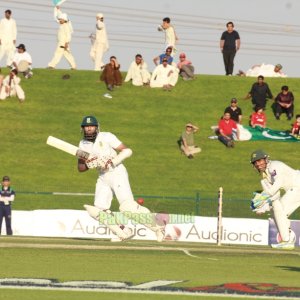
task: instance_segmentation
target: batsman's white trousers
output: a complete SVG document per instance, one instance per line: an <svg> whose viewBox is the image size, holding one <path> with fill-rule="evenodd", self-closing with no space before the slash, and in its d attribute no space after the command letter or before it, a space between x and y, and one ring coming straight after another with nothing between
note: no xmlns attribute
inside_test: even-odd
<svg viewBox="0 0 300 300"><path fill-rule="evenodd" d="M115 168L113 170L100 175L97 180L95 194L94 205L102 210L106 210L110 208L114 193L120 205L126 200L130 200L134 201L134 199L129 182L128 174L126 169L122 163Z"/></svg>
<svg viewBox="0 0 300 300"><path fill-rule="evenodd" d="M54 56L50 63L47 65L50 67L56 68L55 67L60 61L62 57L63 56L64 56L70 65L70 67L75 69L76 67L75 59L74 58L70 51L70 48L67 49L69 50L65 50L63 47L62 49L60 44L58 44L56 50L54 54Z"/></svg>
<svg viewBox="0 0 300 300"><path fill-rule="evenodd" d="M8 66L12 65L13 61L13 58L15 53L16 47L15 49L15 45L12 41L10 42L6 42L1 44L0 47L0 61L2 60L3 56L7 56L6 65Z"/></svg>
<svg viewBox="0 0 300 300"><path fill-rule="evenodd" d="M292 188L286 192L280 199L276 200L274 200L272 204L273 208L274 218L277 225L278 230L284 242L289 240L289 234L290 222L288 218L299 206L300 208L300 188Z"/></svg>

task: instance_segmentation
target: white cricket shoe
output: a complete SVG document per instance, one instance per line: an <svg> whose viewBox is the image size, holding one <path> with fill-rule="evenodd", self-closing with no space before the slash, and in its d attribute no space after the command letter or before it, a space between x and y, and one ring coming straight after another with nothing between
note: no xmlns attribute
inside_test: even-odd
<svg viewBox="0 0 300 300"><path fill-rule="evenodd" d="M123 230L123 231L126 235L126 237L124 238L122 238L116 235L117 236L112 237L110 241L113 242L121 242L125 240L127 240L133 238L134 234L134 232L131 228L127 227L126 226Z"/></svg>
<svg viewBox="0 0 300 300"><path fill-rule="evenodd" d="M287 242L283 242L276 244L271 244L271 247L275 249L290 250L291 250L295 249L295 245L294 242L290 242L291 241Z"/></svg>
<svg viewBox="0 0 300 300"><path fill-rule="evenodd" d="M157 238L157 242L162 242L164 240L165 236L165 231L164 227L159 229L155 232Z"/></svg>

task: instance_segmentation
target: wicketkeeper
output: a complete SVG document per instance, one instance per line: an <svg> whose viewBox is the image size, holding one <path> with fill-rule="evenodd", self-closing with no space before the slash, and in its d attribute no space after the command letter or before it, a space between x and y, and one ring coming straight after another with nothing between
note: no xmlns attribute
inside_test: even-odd
<svg viewBox="0 0 300 300"><path fill-rule="evenodd" d="M132 155L132 150L124 145L115 135L109 132L100 132L98 121L94 116L87 116L83 118L81 126L84 138L80 141L79 148L87 152L91 153L88 159L80 158L78 161L78 169L80 173L95 168L99 172L99 176L97 180L94 203L95 206L85 205L84 207L92 217L108 227L112 232L116 234L120 241L133 237L133 233L129 227L125 227L120 224L118 217L113 214L110 209L114 193L120 205L119 208L121 213L130 219L145 226L155 232L157 237L157 241L161 242L164 238L164 227L155 223L155 215L150 213L149 209L138 204L134 199L129 182L127 170L122 163L124 160Z"/></svg>
<svg viewBox="0 0 300 300"><path fill-rule="evenodd" d="M251 155L250 162L254 167L262 176L261 184L263 188L262 194L256 195L252 202L253 210L262 213L269 210L270 206L272 207L275 223L280 234L282 241L278 244L271 244L272 248L285 249L294 249L295 239L291 233L289 216L300 206L300 171L293 169L282 162L269 160L268 154L261 150L256 150ZM282 197L280 193L281 189L285 192Z"/></svg>

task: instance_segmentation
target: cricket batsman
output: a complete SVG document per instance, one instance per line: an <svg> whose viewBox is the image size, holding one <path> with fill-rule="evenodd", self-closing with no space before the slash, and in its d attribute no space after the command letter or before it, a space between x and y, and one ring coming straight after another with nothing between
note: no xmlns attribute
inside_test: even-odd
<svg viewBox="0 0 300 300"><path fill-rule="evenodd" d="M83 138L79 144L79 149L89 152L90 156L86 159L82 158L78 158L78 168L79 172L84 172L90 169L97 169L99 176L97 180L94 201L94 206L86 205L84 207L92 217L108 227L112 232L116 234L120 241L128 239L132 237L133 233L131 229L120 224L117 216L110 211L111 204L114 193L120 205L119 209L122 214L138 223L142 224L156 233L158 243L164 240L164 226L158 225L155 221L155 215L150 212L147 208L138 204L134 199L129 182L127 170L122 162L132 155L132 150L124 145L115 135L109 132L101 132L99 126L97 119L93 116L87 116L82 119L81 127L83 134Z"/></svg>
<svg viewBox="0 0 300 300"><path fill-rule="evenodd" d="M295 248L295 238L291 233L289 216L300 206L300 171L293 169L281 161L270 161L267 153L262 150L256 150L251 155L250 161L254 168L261 174L262 178L261 183L263 190L261 194L256 195L252 202L253 207L255 211L262 213L269 210L270 206L272 207L275 223L282 240L279 244L272 244L271 247L278 249L284 249L291 250ZM281 197L280 190L285 192Z"/></svg>

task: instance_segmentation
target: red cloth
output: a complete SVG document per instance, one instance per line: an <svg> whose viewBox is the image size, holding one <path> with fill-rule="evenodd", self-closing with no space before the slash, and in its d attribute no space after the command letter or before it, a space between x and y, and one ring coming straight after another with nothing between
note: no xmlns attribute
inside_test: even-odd
<svg viewBox="0 0 300 300"><path fill-rule="evenodd" d="M227 120L221 119L218 125L220 132L226 135L232 135L232 130L237 128L236 122L231 119Z"/></svg>
<svg viewBox="0 0 300 300"><path fill-rule="evenodd" d="M296 124L298 123L296 121L293 125L294 132L295 134L299 134L300 126L300 125Z"/></svg>
<svg viewBox="0 0 300 300"><path fill-rule="evenodd" d="M266 115L263 113L261 113L253 112L251 116L251 122L252 126L258 125L264 127L266 126Z"/></svg>

